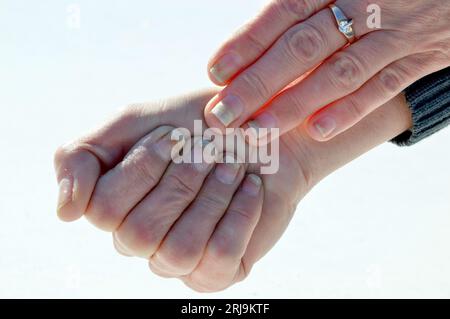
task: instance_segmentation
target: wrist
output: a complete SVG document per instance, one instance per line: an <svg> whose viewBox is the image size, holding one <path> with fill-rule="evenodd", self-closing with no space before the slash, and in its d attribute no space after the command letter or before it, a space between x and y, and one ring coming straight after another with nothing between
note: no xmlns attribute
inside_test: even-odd
<svg viewBox="0 0 450 319"><path fill-rule="evenodd" d="M303 125L288 133L287 143L291 143L291 148L308 182L308 191L324 178L336 170L352 161L377 146L393 138L406 131L412 127L412 116L403 93L387 103L371 114L361 122L342 134L327 142L318 142L310 138Z"/></svg>

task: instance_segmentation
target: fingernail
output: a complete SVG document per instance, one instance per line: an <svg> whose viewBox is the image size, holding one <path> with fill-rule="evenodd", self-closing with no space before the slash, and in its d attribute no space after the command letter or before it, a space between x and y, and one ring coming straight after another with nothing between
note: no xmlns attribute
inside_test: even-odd
<svg viewBox="0 0 450 319"><path fill-rule="evenodd" d="M335 131L336 127L336 123L334 119L330 117L323 117L316 121L315 121L313 125L316 130L323 138L327 138L328 137Z"/></svg>
<svg viewBox="0 0 450 319"><path fill-rule="evenodd" d="M242 66L242 58L236 52L231 52L224 55L210 68L210 72L217 82L221 84L225 84L233 75L237 73Z"/></svg>
<svg viewBox="0 0 450 319"><path fill-rule="evenodd" d="M225 162L217 165L215 170L215 174L216 176L222 183L230 185L234 183L236 179L240 169L240 165L237 163L233 157L226 157Z"/></svg>
<svg viewBox="0 0 450 319"><path fill-rule="evenodd" d="M211 111L220 122L226 127L227 127L239 117L243 113L244 109L243 105L239 98L231 95L229 95L222 99Z"/></svg>
<svg viewBox="0 0 450 319"><path fill-rule="evenodd" d="M261 178L255 174L251 174L246 177L242 187L244 191L253 196L257 196L259 193L261 188L262 182Z"/></svg>
<svg viewBox="0 0 450 319"><path fill-rule="evenodd" d="M73 191L73 184L72 179L68 178L63 178L59 183L59 187L58 202L57 206L58 210L63 207L65 206L72 201Z"/></svg>

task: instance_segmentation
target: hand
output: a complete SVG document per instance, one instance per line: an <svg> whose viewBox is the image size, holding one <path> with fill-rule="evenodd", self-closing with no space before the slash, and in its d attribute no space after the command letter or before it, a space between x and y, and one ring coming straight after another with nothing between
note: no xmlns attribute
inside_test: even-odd
<svg viewBox="0 0 450 319"><path fill-rule="evenodd" d="M214 168L210 165L176 164L170 163L170 150L173 145L169 135L174 128L185 127L193 131L193 120L201 118L205 103L214 94L202 93L196 95L186 96L159 104L142 104L128 107L111 121L92 133L60 148L55 155L55 166L60 186L59 215L63 220L72 221L84 215L93 224L103 230L113 233L115 246L122 254L147 258L153 272L165 277L178 277L191 287L200 291L214 291L223 289L245 277L253 265L277 240L289 222L297 202L309 187L307 178L302 175L303 170L286 149L282 147L282 169L276 175L259 177L255 174L259 171L258 163L250 166L219 164Z"/></svg>
<svg viewBox="0 0 450 319"><path fill-rule="evenodd" d="M254 265L276 242L285 230L300 199L323 177L378 144L406 130L411 124L410 114L403 99L397 98L366 120L363 126L357 127L330 143L318 144L309 139L301 127L283 136L280 142L280 169L277 174L261 176L262 185L258 181L259 164L240 167L234 178L225 183L223 178L209 167L197 168L189 164L172 165L167 155L169 143L166 135L175 127L184 127L193 130L193 120L201 118L204 104L215 93L211 91L182 97L159 104L141 104L128 107L111 121L92 133L60 148L55 155L55 166L60 189L59 215L63 220L72 221L85 214L92 223L100 228L114 233L114 241L117 249L124 254L150 258L150 267L155 273L167 277L178 277L191 287L200 291L214 291L223 289L245 277Z"/></svg>
<svg viewBox="0 0 450 319"><path fill-rule="evenodd" d="M450 65L450 2L446 0L357 0L339 0L335 2L328 0L273 0L262 13L222 46L212 58L209 67L211 79L217 84L228 86L210 101L205 111L206 122L213 127L239 127L250 119L249 126L268 128L278 127L283 134L307 120L307 130L310 136L319 141L326 141L348 129L377 108L393 98L409 85L421 78ZM333 2L352 20L358 41L348 46L346 37L338 31L335 19L328 7ZM372 3L381 7L381 29L370 29L367 21L370 15L367 11ZM301 76L307 77L299 83L291 83Z"/></svg>

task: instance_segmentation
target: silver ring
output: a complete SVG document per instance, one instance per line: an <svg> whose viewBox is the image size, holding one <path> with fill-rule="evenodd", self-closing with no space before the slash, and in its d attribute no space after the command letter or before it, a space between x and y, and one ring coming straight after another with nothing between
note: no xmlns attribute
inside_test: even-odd
<svg viewBox="0 0 450 319"><path fill-rule="evenodd" d="M336 20L338 27L339 32L343 34L347 39L350 44L356 41L356 37L353 26L353 19L351 19L347 18L343 11L340 8L333 4L332 4L328 6L331 10Z"/></svg>

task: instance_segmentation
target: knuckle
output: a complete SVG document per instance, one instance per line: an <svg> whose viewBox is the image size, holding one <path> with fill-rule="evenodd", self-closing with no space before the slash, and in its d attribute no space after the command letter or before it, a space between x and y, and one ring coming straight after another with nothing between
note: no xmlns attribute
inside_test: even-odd
<svg viewBox="0 0 450 319"><path fill-rule="evenodd" d="M150 187L151 186L156 185L158 181L158 179L155 175L155 173L151 166L151 162L147 161L146 163L142 162L138 164L136 164L135 168L140 180L145 182L146 185Z"/></svg>
<svg viewBox="0 0 450 319"><path fill-rule="evenodd" d="M136 174L139 180L144 182L148 186L154 185L158 182L158 178L155 176L154 161L158 159L153 155L148 145L141 145L133 150L124 160L122 165L125 172L125 174Z"/></svg>
<svg viewBox="0 0 450 319"><path fill-rule="evenodd" d="M69 143L67 143L58 147L54 154L54 163L55 167L58 167L65 164L68 160L69 161L77 156L83 155L79 153L85 152L87 147L83 147L83 143L79 141L73 141Z"/></svg>
<svg viewBox="0 0 450 319"><path fill-rule="evenodd" d="M440 60L444 61L446 66L449 66L450 64L450 38L445 41L442 41L437 44L436 57L437 60L442 61Z"/></svg>
<svg viewBox="0 0 450 319"><path fill-rule="evenodd" d="M260 36L259 36L250 30L249 31L244 33L244 38L245 42L249 44L250 48L251 48L256 52L259 54L264 53L262 52L266 51L267 47L260 38Z"/></svg>
<svg viewBox="0 0 450 319"><path fill-rule="evenodd" d="M241 250L238 243L236 242L235 233L235 229L230 229L222 228L220 231L216 232L214 240L210 242L209 247L208 253L212 260L222 261L228 263L233 263L241 258ZM226 214L234 214L237 216L233 216L237 219L236 223L247 229L252 227L255 221L255 215L247 212L243 210L237 209L239 210L229 210Z"/></svg>
<svg viewBox="0 0 450 319"><path fill-rule="evenodd" d="M235 216L233 217L238 219L238 224L243 225L250 227L254 222L256 216L257 216L254 212L253 214L251 207L232 207L228 210L227 214L231 214Z"/></svg>
<svg viewBox="0 0 450 319"><path fill-rule="evenodd" d="M164 265L168 265L173 271L177 272L177 275L184 275L189 274L193 270L196 265L196 261L198 253L197 245L193 242L189 240L181 240L172 244L168 247L158 252L156 256Z"/></svg>
<svg viewBox="0 0 450 319"><path fill-rule="evenodd" d="M277 2L281 12L283 16L287 14L287 15L292 16L297 20L303 20L307 18L315 12L316 8L315 1L307 0L278 0Z"/></svg>
<svg viewBox="0 0 450 319"><path fill-rule="evenodd" d="M363 76L364 69L361 65L357 58L350 54L339 54L330 62L331 64L329 70L329 78L339 91L343 90L346 92L352 92L357 89L362 80Z"/></svg>
<svg viewBox="0 0 450 319"><path fill-rule="evenodd" d="M360 119L364 117L365 115L365 111L361 105L360 103L353 98L349 97L346 102L346 107L353 119Z"/></svg>
<svg viewBox="0 0 450 319"><path fill-rule="evenodd" d="M391 67L392 68L387 68L380 72L379 78L382 91L391 94L396 93L402 89L402 82L400 74L400 72Z"/></svg>
<svg viewBox="0 0 450 319"><path fill-rule="evenodd" d="M169 193L173 194L178 197L176 198L185 199L189 199L193 198L197 195L197 191L187 182L182 178L174 174L171 174L166 176L166 183L169 189Z"/></svg>
<svg viewBox="0 0 450 319"><path fill-rule="evenodd" d="M219 234L221 235L217 235L216 239L210 243L209 253L212 259L219 261L228 261L236 259L235 251L231 236L223 234Z"/></svg>
<svg viewBox="0 0 450 319"><path fill-rule="evenodd" d="M85 215L88 221L93 225L100 229L108 232L112 232L117 226L119 213L115 207L107 198L109 196L101 195L95 195L88 207L86 211Z"/></svg>
<svg viewBox="0 0 450 319"><path fill-rule="evenodd" d="M287 104L291 113L292 111L292 117L300 121L303 119L306 119L309 115L307 111L307 109L302 100L298 95L291 91L289 91L284 93L284 97L286 100L286 106Z"/></svg>
<svg viewBox="0 0 450 319"><path fill-rule="evenodd" d="M238 87L247 87L251 88L252 92L256 93L258 96L265 97L269 97L273 95L273 93L269 86L263 78L260 72L252 70L249 70L245 72L240 76L240 81L242 81L242 85L238 85Z"/></svg>
<svg viewBox="0 0 450 319"><path fill-rule="evenodd" d="M221 211L228 206L228 202L229 203L227 199L216 195L220 195L221 194L214 195L216 194L205 193L198 198L198 202L199 208L200 209L205 212L205 216L213 215L214 218L217 214L216 212L220 212Z"/></svg>
<svg viewBox="0 0 450 319"><path fill-rule="evenodd" d="M141 256L145 255L147 257L151 256L151 251L156 242L156 239L151 230L147 227L145 223L139 223L134 225L126 230L120 230L116 232L116 237L123 247L137 256Z"/></svg>
<svg viewBox="0 0 450 319"><path fill-rule="evenodd" d="M324 38L321 33L316 27L311 24L304 23L289 30L286 34L284 38L286 50L288 55L293 59L302 63L310 63L316 61L323 52L325 47Z"/></svg>

